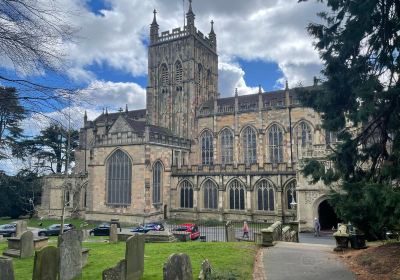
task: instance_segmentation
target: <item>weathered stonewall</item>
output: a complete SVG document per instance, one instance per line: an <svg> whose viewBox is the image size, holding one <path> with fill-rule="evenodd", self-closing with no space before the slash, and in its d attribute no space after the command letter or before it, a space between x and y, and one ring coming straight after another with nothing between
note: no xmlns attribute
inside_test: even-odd
<svg viewBox="0 0 400 280"><path fill-rule="evenodd" d="M126 280L135 280L143 278L144 268L144 259L145 239L144 235L140 235L136 234L128 239L126 243L126 250L125 254L126 266Z"/></svg>
<svg viewBox="0 0 400 280"><path fill-rule="evenodd" d="M125 260L121 260L115 267L108 269L104 270L102 274L102 279L105 280L126 280L126 262Z"/></svg>
<svg viewBox="0 0 400 280"><path fill-rule="evenodd" d="M33 275L32 280L56 280L59 272L59 249L52 246L48 246L39 251L36 252L34 262Z"/></svg>
<svg viewBox="0 0 400 280"><path fill-rule="evenodd" d="M192 267L189 256L185 254L174 254L170 255L166 263L164 263L163 272L163 279L166 280L193 280L192 269Z"/></svg>
<svg viewBox="0 0 400 280"><path fill-rule="evenodd" d="M23 232L20 238L20 258L28 258L33 256L34 254L34 237L32 232L30 231L27 231Z"/></svg>
<svg viewBox="0 0 400 280"><path fill-rule="evenodd" d="M72 230L64 233L58 239L59 254L60 272L60 280L70 280L76 277L81 276L82 272L82 239L83 235L81 231L77 230Z"/></svg>
<svg viewBox="0 0 400 280"><path fill-rule="evenodd" d="M209 280L211 279L212 269L211 265L207 259L203 261L201 265L201 268L198 279L201 280Z"/></svg>
<svg viewBox="0 0 400 280"><path fill-rule="evenodd" d="M0 255L0 280L15 280L13 268L13 264L12 259L5 257L1 257Z"/></svg>
<svg viewBox="0 0 400 280"><path fill-rule="evenodd" d="M117 243L118 241L118 231L117 224L114 223L110 225L110 229L109 240L110 243Z"/></svg>

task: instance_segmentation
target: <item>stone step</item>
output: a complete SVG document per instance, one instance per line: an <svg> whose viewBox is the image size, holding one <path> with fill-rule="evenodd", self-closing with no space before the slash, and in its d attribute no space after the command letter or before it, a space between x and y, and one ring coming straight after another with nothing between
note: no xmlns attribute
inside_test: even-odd
<svg viewBox="0 0 400 280"><path fill-rule="evenodd" d="M2 253L4 254L2 255L15 258L20 258L20 250L12 249L8 249Z"/></svg>

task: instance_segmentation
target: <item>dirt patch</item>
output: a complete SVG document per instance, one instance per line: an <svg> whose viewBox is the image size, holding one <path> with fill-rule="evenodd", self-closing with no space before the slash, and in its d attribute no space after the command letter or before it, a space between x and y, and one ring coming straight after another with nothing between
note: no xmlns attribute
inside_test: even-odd
<svg viewBox="0 0 400 280"><path fill-rule="evenodd" d="M385 280L400 280L400 243L391 243L375 247L371 247L364 250L349 250L342 253L337 253L338 257L342 259L345 264L356 274L358 280L370 280L374 279Z"/></svg>

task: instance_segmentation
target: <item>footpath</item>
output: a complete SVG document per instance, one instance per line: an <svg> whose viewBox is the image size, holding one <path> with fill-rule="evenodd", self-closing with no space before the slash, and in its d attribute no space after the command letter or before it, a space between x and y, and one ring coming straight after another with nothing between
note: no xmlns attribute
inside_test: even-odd
<svg viewBox="0 0 400 280"><path fill-rule="evenodd" d="M303 280L351 280L356 279L355 275L347 269L344 265L333 253L333 246L324 244L298 243L278 242L275 246L263 249L262 258L264 273L267 280L284 280L288 279Z"/></svg>

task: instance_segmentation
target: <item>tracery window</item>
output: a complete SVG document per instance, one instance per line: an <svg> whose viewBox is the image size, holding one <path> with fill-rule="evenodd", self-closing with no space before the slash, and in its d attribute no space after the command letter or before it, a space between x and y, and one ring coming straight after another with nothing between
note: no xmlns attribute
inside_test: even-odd
<svg viewBox="0 0 400 280"><path fill-rule="evenodd" d="M221 151L221 163L224 164L232 164L233 160L234 146L233 147L234 138L233 133L227 128L222 131L220 135Z"/></svg>
<svg viewBox="0 0 400 280"><path fill-rule="evenodd" d="M169 81L168 74L169 76L168 72L168 68L166 64L163 64L161 67L161 83L163 87L167 86Z"/></svg>
<svg viewBox="0 0 400 280"><path fill-rule="evenodd" d="M262 180L264 181L259 182L257 186L257 194L258 210L267 211L274 211L274 189L273 184L266 180Z"/></svg>
<svg viewBox="0 0 400 280"><path fill-rule="evenodd" d="M176 84L181 84L183 79L183 70L182 65L180 61L177 61L175 65L175 80Z"/></svg>
<svg viewBox="0 0 400 280"><path fill-rule="evenodd" d="M153 167L153 204L156 204L161 203L162 186L163 178L163 167L162 163L158 161L158 162L155 163Z"/></svg>
<svg viewBox="0 0 400 280"><path fill-rule="evenodd" d="M301 148L308 148L312 146L312 132L309 124L305 122L301 122L297 127L297 132L298 146L300 143Z"/></svg>
<svg viewBox="0 0 400 280"><path fill-rule="evenodd" d="M132 171L132 166L131 161L128 155L120 150L116 150L110 157L107 162L107 184L108 188L107 193L107 203L113 205L122 206L131 205L131 193Z"/></svg>
<svg viewBox="0 0 400 280"><path fill-rule="evenodd" d="M207 209L217 209L218 207L218 189L216 184L211 180L207 180L204 184L203 188L204 208Z"/></svg>
<svg viewBox="0 0 400 280"><path fill-rule="evenodd" d="M268 135L269 139L269 159L271 163L278 163L283 162L283 130L277 125L275 124L270 127Z"/></svg>
<svg viewBox="0 0 400 280"><path fill-rule="evenodd" d="M243 151L244 157L244 163L247 164L252 164L257 162L257 135L255 131L250 127L246 127L248 128L245 128L242 134Z"/></svg>
<svg viewBox="0 0 400 280"><path fill-rule="evenodd" d="M237 180L233 180L229 186L229 195L230 209L239 210L244 210L245 208L245 188L242 183Z"/></svg>
<svg viewBox="0 0 400 280"><path fill-rule="evenodd" d="M286 193L287 209L293 209L293 205L290 203L298 201L297 200L296 191L296 181L294 180L288 184L286 189Z"/></svg>
<svg viewBox="0 0 400 280"><path fill-rule="evenodd" d="M201 145L202 163L204 165L213 165L213 136L211 132L207 131L203 133L201 137Z"/></svg>
<svg viewBox="0 0 400 280"><path fill-rule="evenodd" d="M181 184L180 191L180 207L183 208L193 208L193 188L191 184L187 181L183 181Z"/></svg>

